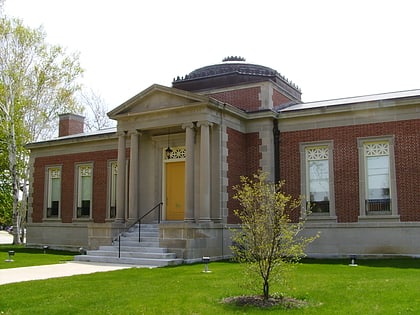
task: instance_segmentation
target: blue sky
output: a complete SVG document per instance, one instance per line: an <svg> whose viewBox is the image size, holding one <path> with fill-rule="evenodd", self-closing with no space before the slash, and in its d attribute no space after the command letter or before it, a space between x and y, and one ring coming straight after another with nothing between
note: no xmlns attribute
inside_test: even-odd
<svg viewBox="0 0 420 315"><path fill-rule="evenodd" d="M225 56L236 55L245 57L248 62L264 65L275 69L301 88L304 102L414 89L420 89L420 44L418 32L420 28L420 2L413 0L395 1L357 0L351 1L303 0L219 1L170 0L138 1L78 0L68 1L46 0L6 0L4 10L7 15L21 18L30 27L44 26L48 42L66 47L69 52L78 51L85 74L82 82L103 97L110 110L154 83L170 86L173 78L184 75L200 67L220 62Z"/></svg>

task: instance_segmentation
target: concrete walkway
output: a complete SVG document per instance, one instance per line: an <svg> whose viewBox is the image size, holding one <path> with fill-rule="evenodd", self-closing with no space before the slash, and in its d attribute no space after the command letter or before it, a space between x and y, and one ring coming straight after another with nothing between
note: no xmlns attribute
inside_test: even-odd
<svg viewBox="0 0 420 315"><path fill-rule="evenodd" d="M136 267L140 267L142 266L122 265L102 264L96 263L74 262L66 262L66 263L28 267L5 269L0 269L0 285L4 284L43 279L56 278L76 275L87 274L125 269Z"/></svg>
<svg viewBox="0 0 420 315"><path fill-rule="evenodd" d="M83 262L76 262L73 261L69 262L51 265L47 265L27 267L4 269L0 269L0 285L19 282L63 277L77 275L111 271L132 268L142 268L140 267L150 268L151 267L129 265L107 264ZM0 244L13 244L13 236L5 231L0 231ZM13 265L13 262L9 263ZM3 257L7 257L7 255Z"/></svg>
<svg viewBox="0 0 420 315"><path fill-rule="evenodd" d="M13 236L7 232L3 230L1 230L0 233L0 244L12 244L13 242Z"/></svg>

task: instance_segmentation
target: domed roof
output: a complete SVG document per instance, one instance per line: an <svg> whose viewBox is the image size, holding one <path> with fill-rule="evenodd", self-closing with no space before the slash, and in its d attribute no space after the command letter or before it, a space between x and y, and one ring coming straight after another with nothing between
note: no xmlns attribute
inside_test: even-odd
<svg viewBox="0 0 420 315"><path fill-rule="evenodd" d="M184 77L184 79L188 79L208 77L218 75L229 74L233 73L253 75L259 75L272 76L277 74L277 71L265 66L258 65L246 63L244 58L240 57L228 57L224 59L223 58L223 62L218 64L202 67L193 71L189 74Z"/></svg>
<svg viewBox="0 0 420 315"><path fill-rule="evenodd" d="M199 68L182 77L174 78L172 85L175 88L191 91L198 91L233 86L242 84L266 81L272 81L278 84L285 85L300 94L300 91L298 87L281 75L275 70L269 67L255 64L246 63L245 57L231 56L223 59L222 63L215 64Z"/></svg>

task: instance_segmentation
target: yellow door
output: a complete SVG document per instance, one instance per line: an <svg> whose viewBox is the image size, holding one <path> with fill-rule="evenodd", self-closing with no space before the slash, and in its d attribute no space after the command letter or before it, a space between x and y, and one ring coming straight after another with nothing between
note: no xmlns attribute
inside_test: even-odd
<svg viewBox="0 0 420 315"><path fill-rule="evenodd" d="M184 220L185 196L185 162L176 162L166 163L166 220Z"/></svg>

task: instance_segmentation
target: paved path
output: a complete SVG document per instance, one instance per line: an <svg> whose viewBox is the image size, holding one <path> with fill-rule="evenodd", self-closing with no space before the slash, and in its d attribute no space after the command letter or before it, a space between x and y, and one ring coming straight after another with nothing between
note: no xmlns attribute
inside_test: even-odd
<svg viewBox="0 0 420 315"><path fill-rule="evenodd" d="M19 282L45 279L63 277L84 274L89 274L99 272L104 272L143 266L123 265L80 262L71 261L71 262L62 263L58 264L16 268L4 269L0 269L0 285ZM5 231L0 231L0 244L13 244L13 236Z"/></svg>
<svg viewBox="0 0 420 315"><path fill-rule="evenodd" d="M0 244L12 244L13 242L13 236L7 232L3 230L1 231L0 232Z"/></svg>
<svg viewBox="0 0 420 315"><path fill-rule="evenodd" d="M0 269L0 285L4 284L27 281L45 279L63 277L84 274L89 274L99 272L103 272L138 267L140 266L104 264L81 262L66 262L66 263L28 267L5 269Z"/></svg>

